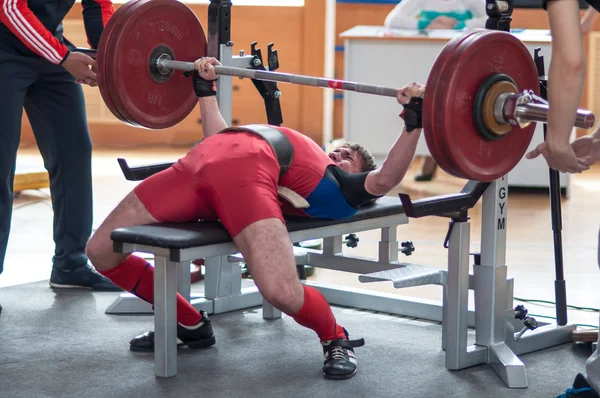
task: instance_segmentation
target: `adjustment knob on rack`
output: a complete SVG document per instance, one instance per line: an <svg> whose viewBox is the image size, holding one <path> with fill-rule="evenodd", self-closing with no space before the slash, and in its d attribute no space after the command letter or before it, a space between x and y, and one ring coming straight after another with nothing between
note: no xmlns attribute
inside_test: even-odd
<svg viewBox="0 0 600 398"><path fill-rule="evenodd" d="M359 240L359 239L355 234L351 234L347 236L345 241L343 242L346 243L347 248L348 247L353 248L357 247Z"/></svg>
<svg viewBox="0 0 600 398"><path fill-rule="evenodd" d="M414 252L415 248L412 242L413 241L405 241L401 243L401 248L398 250L407 256L409 256Z"/></svg>
<svg viewBox="0 0 600 398"><path fill-rule="evenodd" d="M518 305L515 309L515 319L524 320L526 317L528 313L528 310L522 305Z"/></svg>

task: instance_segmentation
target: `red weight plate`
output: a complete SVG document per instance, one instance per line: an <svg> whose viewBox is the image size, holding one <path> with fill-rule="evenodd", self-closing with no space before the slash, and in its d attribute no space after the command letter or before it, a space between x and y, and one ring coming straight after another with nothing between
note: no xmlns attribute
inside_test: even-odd
<svg viewBox="0 0 600 398"><path fill-rule="evenodd" d="M532 90L539 95L539 82L536 68L532 56L527 48L519 39L507 32L488 30L480 30L461 43L447 63L440 80L448 83L443 87L438 87L434 100L439 102L438 113L434 115L434 129L437 143L444 148L452 167L465 178L487 182L500 178L512 170L522 158L530 143L535 129L535 123L523 128L514 128L501 139L494 141L486 140L476 131L472 119L474 96L479 86L484 79L494 73L503 73L511 77L515 82L519 91Z"/></svg>
<svg viewBox="0 0 600 398"><path fill-rule="evenodd" d="M433 115L439 115L444 113L445 105L440 102L439 98L440 92L445 92L448 88L449 83L446 77L448 73L452 73L448 69L453 68L451 60L461 44L462 44L478 31L471 30L466 32L460 36L456 38L456 44L448 55L442 67L438 72L435 84L435 90L432 99L434 110ZM444 154L444 158L446 167L445 171L451 175L460 178L466 178L455 166L449 155L449 149L442 140L442 136L434 134L429 134L425 133L426 139L429 138L432 146L436 146L439 153ZM432 126L429 131L434 132L444 128L437 125L436 118L433 117L429 120Z"/></svg>
<svg viewBox="0 0 600 398"><path fill-rule="evenodd" d="M115 70L115 66L111 63L115 60L113 55L108 62L107 67L109 72L107 76L110 93L115 109L122 115L126 124L135 127L142 127L134 121L132 116L128 113L126 108L121 102L117 91L120 89L121 82L120 77L110 72ZM114 40L109 40L107 47L107 54L114 54L117 40L113 38L119 37L123 29L128 23L128 19L133 10L137 9L142 4L150 0L132 0L127 3L128 5L120 15L111 32L111 36Z"/></svg>
<svg viewBox="0 0 600 398"><path fill-rule="evenodd" d="M440 105L435 101L437 88L447 82L440 79L443 74L447 61L462 42L475 32L470 31L467 33L456 37L450 40L443 48L437 57L431 69L426 85L426 91L423 102L423 114L427 116L423 118L423 129L425 133L425 137L430 154L436 162L443 170L452 175L456 175L455 169L451 168L445 152L439 146L435 138L435 134L427 134L435 130L433 125L434 121L433 115L439 111L436 105Z"/></svg>
<svg viewBox="0 0 600 398"><path fill-rule="evenodd" d="M151 129L162 129L170 127L182 121L197 106L198 100L193 90L191 78L184 76L182 71L174 71L171 77L165 82L158 82L154 80L150 71L151 56L156 47L168 48L176 61L192 62L206 54L206 38L202 27L196 16L188 7L176 0L144 0L132 7L119 25L124 24L122 29L113 33L112 41L113 57L109 65L111 79L118 90L114 90L115 102L123 106L121 113L127 116L129 120L141 126Z"/></svg>
<svg viewBox="0 0 600 398"><path fill-rule="evenodd" d="M447 43L437 57L433 65L427 80L425 94L423 100L423 114L424 116L422 122L424 131L426 132L432 128L433 119L429 115L435 114L435 101L433 101L439 73L443 68L447 60L459 43L454 40ZM440 168L449 173L446 158L443 152L440 151L434 140L430 140L428 135L425 134L426 143L430 154Z"/></svg>
<svg viewBox="0 0 600 398"><path fill-rule="evenodd" d="M97 74L96 72L99 90L104 102L113 115L123 122L126 122L124 118L115 107L111 97L108 82L104 70L104 66L107 60L106 56L107 52L107 47L109 43L109 38L117 20L122 14L119 10L127 6L124 5L117 9L105 26L98 45L96 58Z"/></svg>
<svg viewBox="0 0 600 398"><path fill-rule="evenodd" d="M106 77L105 66L108 61L110 52L108 48L110 43L110 38L115 27L119 19L124 15L128 8L140 0L132 0L119 7L107 23L104 29L98 46L96 59L97 69L97 78L99 90L106 105L113 115L123 122L128 123L126 119L115 106L111 93L111 85Z"/></svg>

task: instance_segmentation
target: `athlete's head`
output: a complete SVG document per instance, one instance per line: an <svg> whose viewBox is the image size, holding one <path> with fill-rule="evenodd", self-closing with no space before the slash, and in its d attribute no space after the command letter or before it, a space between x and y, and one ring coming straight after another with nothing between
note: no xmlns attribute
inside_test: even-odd
<svg viewBox="0 0 600 398"><path fill-rule="evenodd" d="M347 143L339 147L329 154L329 156L337 166L347 172L354 173L364 172L373 170L377 168L374 158L369 151L359 144L353 143Z"/></svg>

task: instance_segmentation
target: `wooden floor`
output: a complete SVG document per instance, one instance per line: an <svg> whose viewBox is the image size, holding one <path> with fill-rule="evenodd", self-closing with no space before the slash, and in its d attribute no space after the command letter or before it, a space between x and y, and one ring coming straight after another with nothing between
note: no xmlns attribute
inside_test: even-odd
<svg viewBox="0 0 600 398"><path fill-rule="evenodd" d="M507 237L507 262L510 276L515 278L515 296L521 298L554 301L554 257L549 198L547 193L510 193L508 202ZM598 267L598 233L600 226L600 164L584 174L573 177L571 198L562 200L564 262L569 304L584 307L600 308L600 271ZM13 225L4 273L0 278L0 287L49 278L50 262L53 250L52 235L52 215L48 188L37 191L25 191L15 199ZM96 150L94 154L94 226L99 224L135 184L124 180L116 161L116 157L125 157L132 165L174 160L186 153L188 149L140 148L123 150ZM447 263L447 251L442 244L448 228L448 219L436 217L427 217L420 219L411 219L409 224L398 227L398 240L412 240L416 248L412 256L404 258L409 262L445 268ZM397 290L389 283L362 284L354 274L325 270L317 270L314 278L318 281L380 291L434 301L441 301L441 287L428 286ZM399 189L410 194L415 198L458 192L466 181L451 177L440 172L433 182L414 182L412 178L417 169L413 168ZM345 252L367 257L377 255L378 231L359 233L360 243L356 249L344 248ZM481 203L471 211L471 251L477 251L480 242ZM582 324L598 325L598 312L571 309L569 313L570 321ZM33 167L43 164L36 149L22 149L19 153L18 164ZM549 316L554 314L553 306L527 303L530 313Z"/></svg>

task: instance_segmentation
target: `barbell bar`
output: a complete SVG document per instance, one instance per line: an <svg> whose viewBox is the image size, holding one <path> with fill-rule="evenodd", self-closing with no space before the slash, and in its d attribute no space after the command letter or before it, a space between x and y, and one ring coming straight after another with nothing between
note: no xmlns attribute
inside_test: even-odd
<svg viewBox="0 0 600 398"><path fill-rule="evenodd" d="M215 70L216 74L221 75L267 81L280 82L301 85L329 88L390 97L396 97L397 89L383 86L358 83L349 81L337 80L294 74L269 71L249 69L225 66L215 66ZM186 71L194 71L194 63L163 59L158 58L156 62L159 70L167 70L172 69Z"/></svg>
<svg viewBox="0 0 600 398"><path fill-rule="evenodd" d="M397 88L374 85L342 80L332 79L295 74L224 66L214 66L216 74L250 79L288 83L293 84L328 88L345 91L351 91L389 97L397 97ZM496 101L494 105L494 119L501 124L506 124L513 120L523 126L531 122L547 122L549 106L544 103L535 103L531 92L526 92L504 97L504 101ZM155 60L157 69L160 73L165 74L172 70L188 71L195 71L194 63L167 59L162 55ZM583 109L578 109L574 123L575 127L587 129L593 127L595 119L591 111ZM512 100L518 104L510 114L505 111L505 104Z"/></svg>

